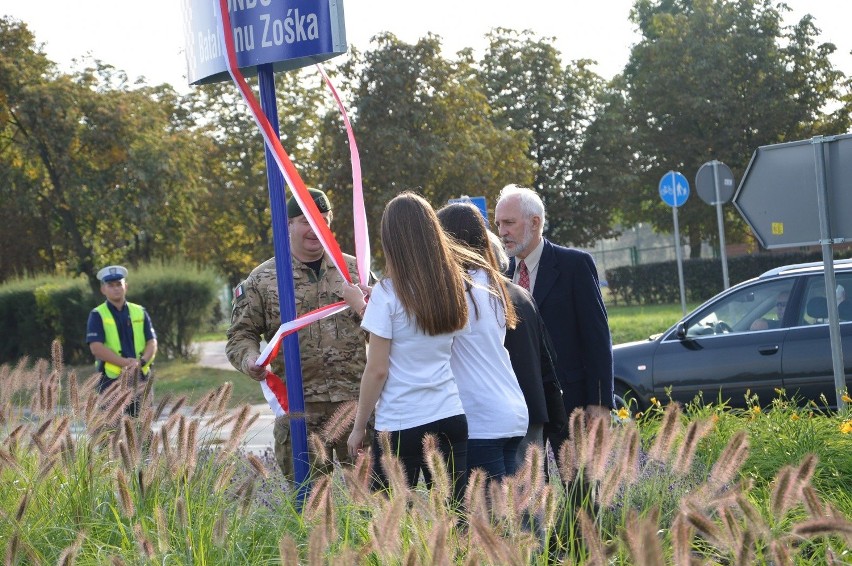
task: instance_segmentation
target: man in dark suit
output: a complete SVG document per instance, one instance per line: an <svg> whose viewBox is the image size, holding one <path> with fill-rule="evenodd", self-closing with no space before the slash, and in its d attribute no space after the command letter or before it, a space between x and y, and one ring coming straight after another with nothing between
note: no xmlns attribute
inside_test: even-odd
<svg viewBox="0 0 852 566"><path fill-rule="evenodd" d="M556 376L555 353L548 333L534 300L528 290L508 281L506 285L518 319L515 329L507 329L504 344L509 354L512 367L524 395L529 412L529 425L528 430L518 449L518 462L523 462L530 443L544 448L544 438L549 440L556 451L567 436L568 428L568 419L562 399L562 392ZM488 234L493 253L502 272L506 272L511 264L499 237L489 230Z"/></svg>
<svg viewBox="0 0 852 566"><path fill-rule="evenodd" d="M563 391L563 400L568 416L575 408L599 406L609 409L614 408L613 389L613 364L611 338L606 311L593 258L588 253L554 244L543 237L545 212L542 200L533 190L509 184L501 192L495 210L495 221L506 251L512 260L508 272L514 282L531 291L554 346L556 357L556 374Z"/></svg>

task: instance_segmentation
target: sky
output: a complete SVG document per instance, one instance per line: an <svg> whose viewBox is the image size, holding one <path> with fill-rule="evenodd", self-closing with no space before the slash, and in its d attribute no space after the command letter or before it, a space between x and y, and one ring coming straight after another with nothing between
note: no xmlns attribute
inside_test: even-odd
<svg viewBox="0 0 852 566"><path fill-rule="evenodd" d="M511 2L503 0L431 0L414 3L404 0L344 0L347 42L363 51L368 49L370 37L388 30L404 41L413 42L431 32L441 36L446 57L465 47L472 47L479 55L485 47L485 34L496 26L518 30L531 29L538 37L552 37L564 60L589 59L597 61L595 72L608 79L622 70L628 59L631 46L640 39L628 17L633 0L530 0ZM149 84L169 83L182 92L188 91L181 0L0 0L0 15L11 16L26 23L49 57L65 71L72 70L74 58L91 56L126 72L131 80L143 76ZM852 19L852 0L785 0L792 10L786 21L791 24L808 12L814 16L823 41L831 41L839 48L832 62L847 75L852 75L852 36L847 29Z"/></svg>

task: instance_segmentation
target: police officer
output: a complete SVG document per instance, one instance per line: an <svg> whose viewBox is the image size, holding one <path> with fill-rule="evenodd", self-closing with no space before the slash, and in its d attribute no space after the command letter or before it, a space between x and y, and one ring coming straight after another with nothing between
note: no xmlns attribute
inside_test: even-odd
<svg viewBox="0 0 852 566"><path fill-rule="evenodd" d="M306 424L309 433L318 433L343 402L358 400L360 377L366 361L364 339L358 314L348 310L309 325L298 332L302 369ZM227 332L226 355L235 368L258 381L264 380L267 369L255 366L259 356L261 339L270 340L281 324L275 257L254 268L246 280L235 288L231 325ZM346 282L334 266L295 200L292 196L287 203L289 238L297 316L342 300L342 290ZM274 449L276 460L285 476L294 479L289 421L285 418L278 418L274 426ZM331 204L324 192L309 188L310 194L326 222L330 225L332 220ZM330 447L335 448L338 458L345 461L348 457L347 435L343 434L340 438L326 439L326 459L330 458ZM285 379L283 363L279 356L271 362L273 373ZM357 273L355 257L344 255L350 275L354 279ZM348 422L342 429L348 431Z"/></svg>
<svg viewBox="0 0 852 566"><path fill-rule="evenodd" d="M102 374L98 386L98 391L102 392L114 383L123 370L138 372L139 381L146 381L150 374L150 368L157 351L157 342L156 335L147 311L139 305L126 301L127 285L127 269L119 265L104 267L96 274L101 283L100 292L106 297L106 301L91 311L87 322L87 340L90 350L97 360L98 369ZM139 409L139 401L137 397L128 408L128 413L135 417Z"/></svg>

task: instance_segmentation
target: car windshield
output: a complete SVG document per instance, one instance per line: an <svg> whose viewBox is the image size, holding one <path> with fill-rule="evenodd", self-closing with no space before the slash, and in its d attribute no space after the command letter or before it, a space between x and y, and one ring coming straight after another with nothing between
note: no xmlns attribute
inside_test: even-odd
<svg viewBox="0 0 852 566"><path fill-rule="evenodd" d="M731 293L701 310L686 321L687 336L698 336L771 329L781 327L793 282L792 278L782 281L758 282Z"/></svg>

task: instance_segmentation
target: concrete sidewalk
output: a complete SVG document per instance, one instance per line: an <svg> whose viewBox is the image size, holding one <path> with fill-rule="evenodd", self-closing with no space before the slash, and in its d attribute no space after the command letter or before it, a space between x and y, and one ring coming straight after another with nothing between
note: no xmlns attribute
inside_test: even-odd
<svg viewBox="0 0 852 566"><path fill-rule="evenodd" d="M228 360L225 353L226 340L219 341L199 342L195 344L199 355L198 366L217 369L237 371Z"/></svg>

